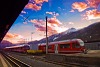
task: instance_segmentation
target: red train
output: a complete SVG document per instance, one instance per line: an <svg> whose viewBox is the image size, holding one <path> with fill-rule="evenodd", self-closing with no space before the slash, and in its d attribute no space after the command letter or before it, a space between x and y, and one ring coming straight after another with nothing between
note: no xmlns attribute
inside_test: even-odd
<svg viewBox="0 0 100 67"><path fill-rule="evenodd" d="M84 46L84 42L80 39L74 39L70 40L66 40L54 42L50 42L48 45L48 52L51 53L81 53L86 51ZM38 47L38 49L44 51L42 52L46 52L46 43L42 44L41 43Z"/></svg>
<svg viewBox="0 0 100 67"><path fill-rule="evenodd" d="M68 53L66 54L71 53L84 53L82 52L86 53L86 50L84 46L84 42L80 39L73 39L71 40L65 40L61 41L51 42L48 44L48 52L51 53ZM21 46L18 45L18 46L7 47L3 50L11 51L22 52L26 53L24 52L27 52L27 50L30 50L30 46L28 45L19 45ZM38 45L37 44L38 49L36 50L42 50L43 53L47 52L46 51L46 43ZM33 50L34 52L34 49ZM31 49L31 51L32 51L32 50Z"/></svg>
<svg viewBox="0 0 100 67"><path fill-rule="evenodd" d="M30 49L29 45L16 45L18 46L13 46L4 48L5 51L9 51L20 52L24 52L22 53L28 52L26 51Z"/></svg>

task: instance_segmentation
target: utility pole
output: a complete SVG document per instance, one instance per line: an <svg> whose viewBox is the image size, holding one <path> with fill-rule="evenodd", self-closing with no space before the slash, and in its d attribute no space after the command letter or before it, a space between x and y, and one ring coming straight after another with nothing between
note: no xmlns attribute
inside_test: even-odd
<svg viewBox="0 0 100 67"><path fill-rule="evenodd" d="M46 17L46 54L48 54L48 38L47 31L48 33L47 29L48 31L47 24L47 15Z"/></svg>

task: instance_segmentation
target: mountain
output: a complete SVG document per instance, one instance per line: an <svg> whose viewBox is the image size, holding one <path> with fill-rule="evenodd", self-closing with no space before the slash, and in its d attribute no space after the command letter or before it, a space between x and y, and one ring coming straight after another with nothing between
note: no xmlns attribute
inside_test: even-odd
<svg viewBox="0 0 100 67"><path fill-rule="evenodd" d="M99 22L92 24L87 27L84 28L74 32L71 32L67 34L63 35L55 40L56 41L62 40L71 39L77 38L81 39L85 42L96 41L100 41L100 22Z"/></svg>
<svg viewBox="0 0 100 67"><path fill-rule="evenodd" d="M0 44L0 48L11 47L9 46L13 46L15 45L10 42L5 40L3 40Z"/></svg>
<svg viewBox="0 0 100 67"><path fill-rule="evenodd" d="M28 42L28 44L38 44L40 42L36 40L34 41Z"/></svg>
<svg viewBox="0 0 100 67"><path fill-rule="evenodd" d="M73 39L77 38L81 39L85 42L98 41L100 41L100 22L99 22L92 24L87 27L83 28L84 29L77 30L74 28L68 29L67 31L60 33L52 35L48 37L48 42L58 41L62 40ZM38 41L34 41L29 43L30 44L31 43L35 44L46 43L46 38L44 38Z"/></svg>

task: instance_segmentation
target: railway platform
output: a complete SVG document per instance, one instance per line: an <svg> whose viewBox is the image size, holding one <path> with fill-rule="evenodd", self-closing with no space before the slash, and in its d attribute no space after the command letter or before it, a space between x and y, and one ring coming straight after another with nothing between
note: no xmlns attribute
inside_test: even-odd
<svg viewBox="0 0 100 67"><path fill-rule="evenodd" d="M9 67L3 56L0 54L0 67Z"/></svg>

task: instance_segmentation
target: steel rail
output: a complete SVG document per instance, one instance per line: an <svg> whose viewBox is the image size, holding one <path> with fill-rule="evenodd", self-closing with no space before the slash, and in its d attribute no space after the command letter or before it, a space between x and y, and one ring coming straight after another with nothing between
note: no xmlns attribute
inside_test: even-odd
<svg viewBox="0 0 100 67"><path fill-rule="evenodd" d="M35 60L44 61L45 62L54 64L63 66L67 67L65 66L76 67L84 67L82 66L87 67L89 66L85 65L84 65L76 63L68 63L58 62L54 61L56 62L48 60L39 58L34 58Z"/></svg>
<svg viewBox="0 0 100 67"><path fill-rule="evenodd" d="M6 60L7 58L7 60L12 66L13 67L33 67L29 65L13 57L4 53L1 54L3 55Z"/></svg>

